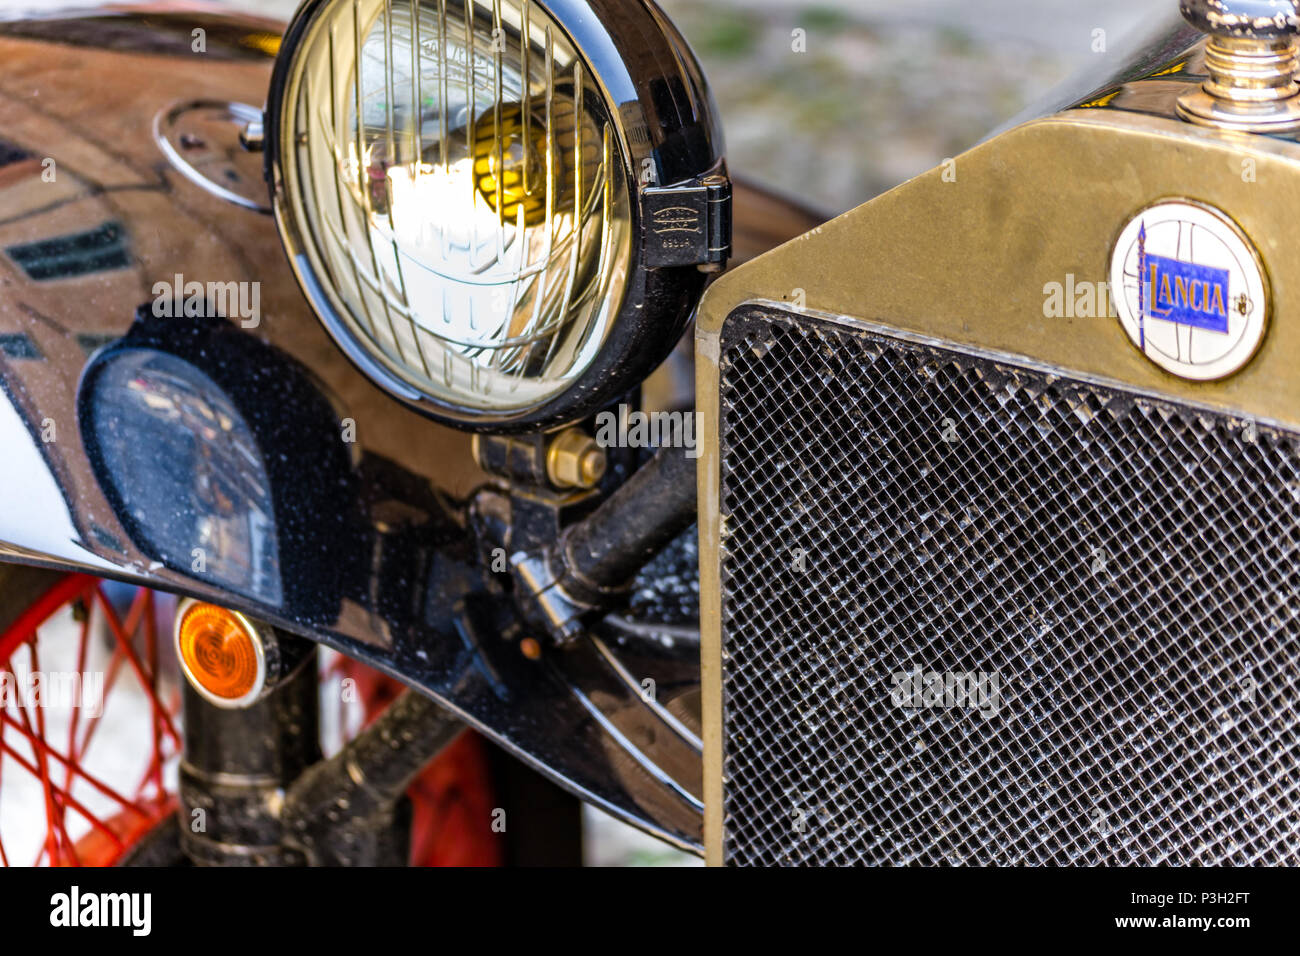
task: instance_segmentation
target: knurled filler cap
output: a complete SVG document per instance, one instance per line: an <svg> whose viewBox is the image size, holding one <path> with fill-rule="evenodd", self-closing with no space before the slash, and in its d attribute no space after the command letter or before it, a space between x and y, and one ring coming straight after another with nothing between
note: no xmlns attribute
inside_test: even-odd
<svg viewBox="0 0 1300 956"><path fill-rule="evenodd" d="M1177 109L1182 119L1202 125L1238 131L1279 134L1300 129L1300 88L1295 77L1300 66L1300 4L1289 0L1181 0L1180 9L1184 20L1207 34L1206 65L1208 77L1202 86L1179 98Z"/></svg>

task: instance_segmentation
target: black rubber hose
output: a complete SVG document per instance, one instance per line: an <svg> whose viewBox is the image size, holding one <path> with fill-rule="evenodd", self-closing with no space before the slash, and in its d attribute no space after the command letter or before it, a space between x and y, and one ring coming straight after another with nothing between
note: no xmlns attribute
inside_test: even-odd
<svg viewBox="0 0 1300 956"><path fill-rule="evenodd" d="M558 553L565 569L560 576L567 584L586 591L605 592L625 589L638 571L653 557L697 519L696 461L682 448L662 448L590 516L565 531Z"/></svg>

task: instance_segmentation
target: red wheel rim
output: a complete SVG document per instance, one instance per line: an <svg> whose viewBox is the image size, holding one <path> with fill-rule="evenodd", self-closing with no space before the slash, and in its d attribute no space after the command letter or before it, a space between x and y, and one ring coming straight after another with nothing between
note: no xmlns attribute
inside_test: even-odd
<svg viewBox="0 0 1300 956"><path fill-rule="evenodd" d="M64 727L55 727L42 706L32 706L18 694L0 698L0 865L106 866L118 863L129 850L176 810L174 771L182 748L178 730L180 699L175 677L169 684L160 671L160 633L153 591L137 589L124 615L108 597L100 579L69 573L39 597L0 636L0 678L17 687L20 676L41 673L40 632L71 608L81 608L75 652L75 673L85 673L91 655L96 615L106 629L109 647L103 669L102 713L89 717L73 706ZM413 803L412 865L500 865L502 855L500 836L491 830L492 788L484 742L467 731L421 774L408 791ZM132 728L131 745L147 755L143 772L112 780L86 766L103 720L111 712L114 693L129 692L146 704ZM399 683L350 659L339 657L325 664L324 678L352 678L362 710L350 720L341 707L337 720L345 739L376 716L402 689ZM31 833L31 822L43 815L44 831L34 857L16 858L5 842L6 786L21 781L38 789L43 813L29 813L21 830Z"/></svg>

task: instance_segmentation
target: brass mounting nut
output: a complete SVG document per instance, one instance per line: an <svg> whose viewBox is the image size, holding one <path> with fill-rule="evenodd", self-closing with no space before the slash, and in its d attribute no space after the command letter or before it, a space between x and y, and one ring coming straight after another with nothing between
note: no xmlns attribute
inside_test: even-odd
<svg viewBox="0 0 1300 956"><path fill-rule="evenodd" d="M549 481L558 488L572 488L589 489L595 486L605 474L607 463L605 451L592 437L576 428L569 428L553 439L548 449L546 458L547 474Z"/></svg>

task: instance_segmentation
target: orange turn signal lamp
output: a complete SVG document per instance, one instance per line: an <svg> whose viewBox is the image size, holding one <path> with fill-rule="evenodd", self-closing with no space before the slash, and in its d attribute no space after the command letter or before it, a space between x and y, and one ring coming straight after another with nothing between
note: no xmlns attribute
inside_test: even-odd
<svg viewBox="0 0 1300 956"><path fill-rule="evenodd" d="M192 600L183 602L178 610L175 637L179 661L187 679L197 692L214 705L227 709L243 708L260 699L267 685L267 647L263 636L252 622L242 614L211 604Z"/></svg>

